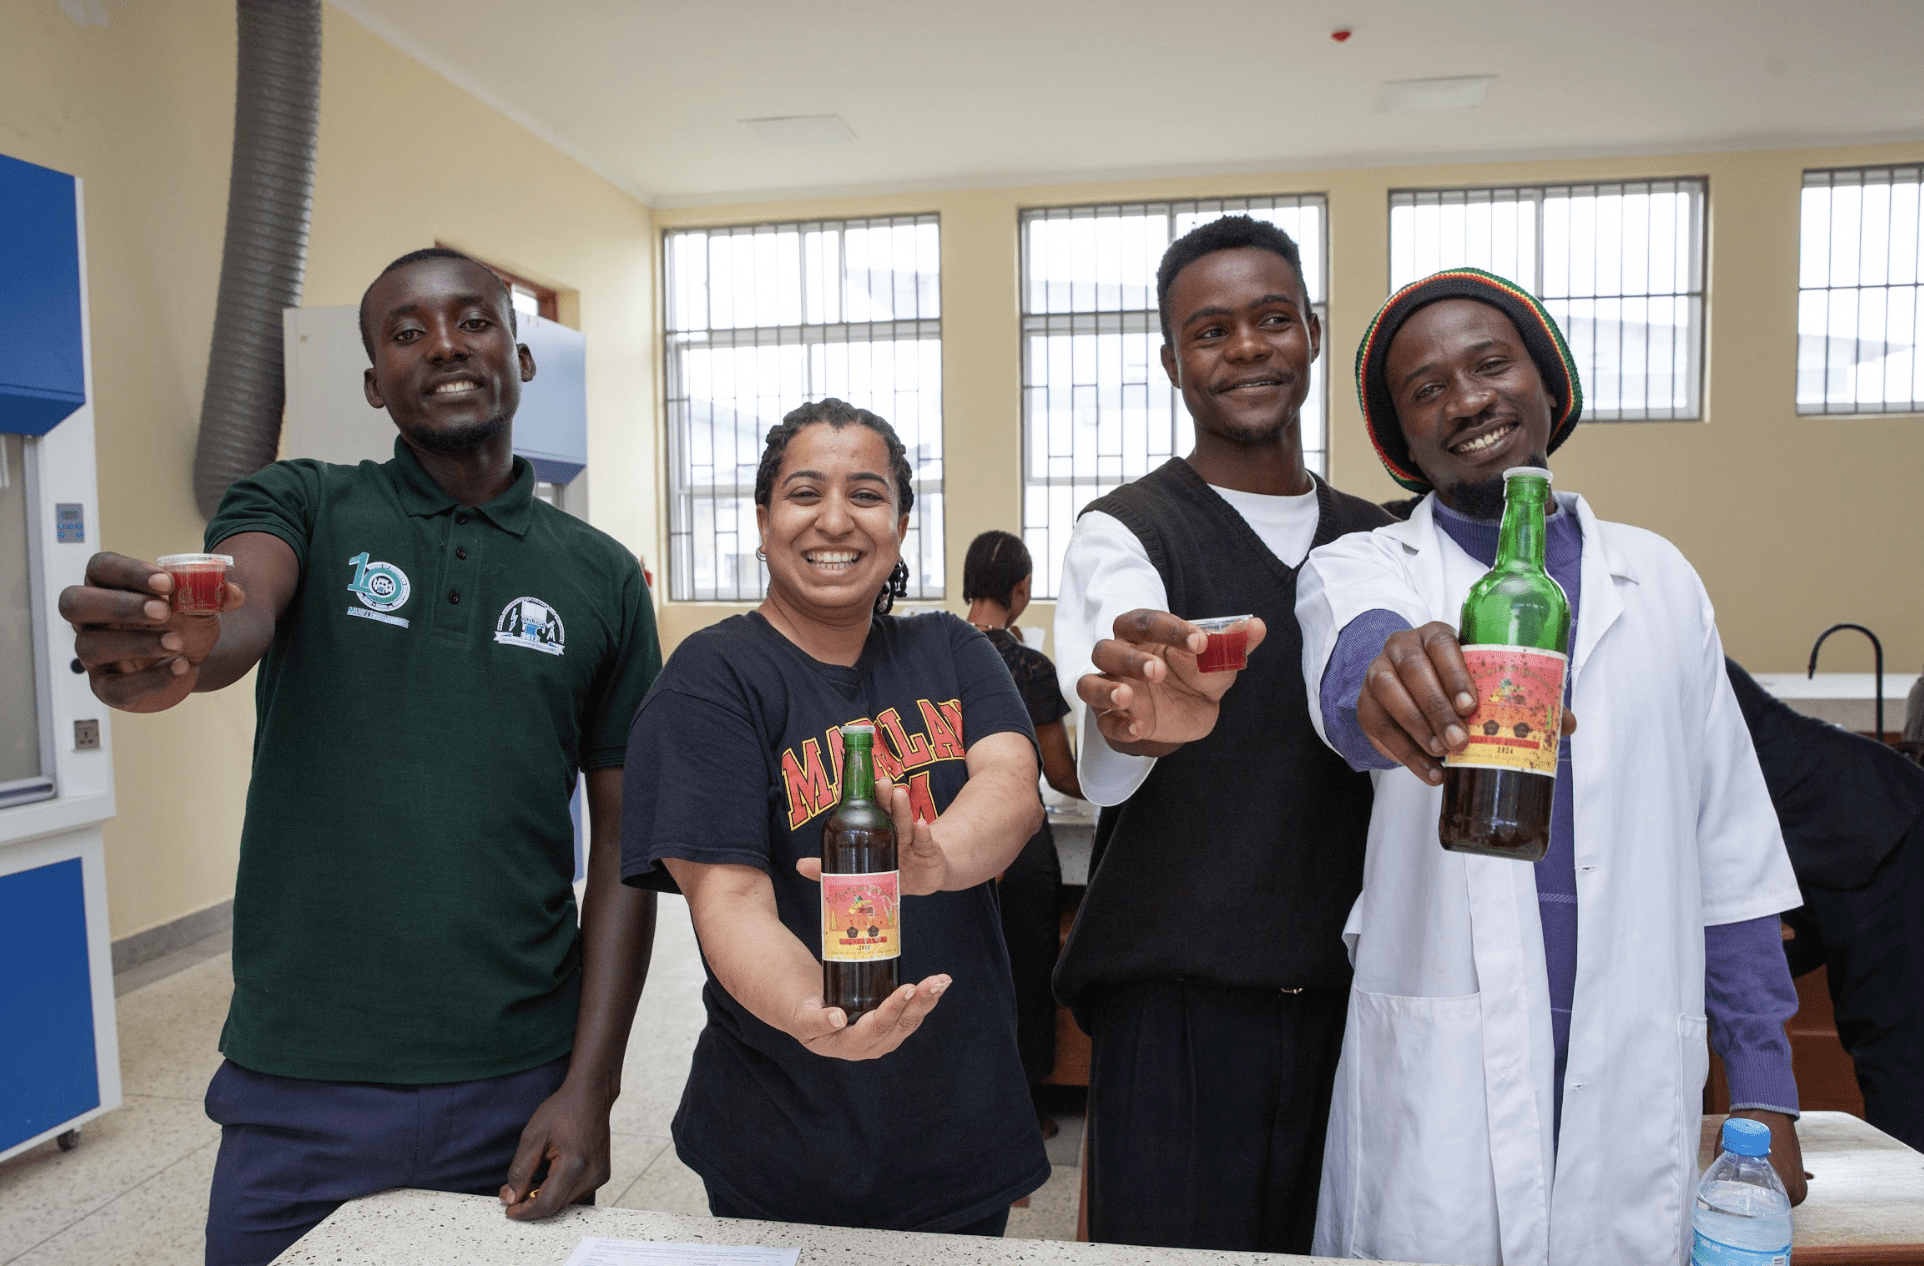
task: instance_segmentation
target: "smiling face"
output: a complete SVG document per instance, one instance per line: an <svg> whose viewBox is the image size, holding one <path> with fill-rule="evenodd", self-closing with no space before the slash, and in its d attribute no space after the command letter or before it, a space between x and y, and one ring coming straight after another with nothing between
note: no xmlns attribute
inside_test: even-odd
<svg viewBox="0 0 1924 1266"><path fill-rule="evenodd" d="M898 560L909 517L897 512L888 451L883 436L858 423L836 427L824 422L807 425L787 442L767 506L757 506L757 519L770 577L769 598L794 614L840 624L865 619Z"/></svg>
<svg viewBox="0 0 1924 1266"><path fill-rule="evenodd" d="M1450 508L1490 518L1492 489L1496 514L1502 509L1502 472L1511 466L1544 465L1555 403L1512 320L1497 308L1475 300L1451 299L1430 304L1410 316L1396 334L1385 359L1385 380L1412 459Z"/></svg>
<svg viewBox="0 0 1924 1266"><path fill-rule="evenodd" d="M1272 440L1295 424L1309 389L1310 367L1320 349L1320 325L1306 302L1303 283L1288 261L1271 251L1253 247L1216 251L1192 262L1173 278L1167 297L1174 345L1162 348L1163 367L1180 391L1199 433L1243 444Z"/></svg>
<svg viewBox="0 0 1924 1266"><path fill-rule="evenodd" d="M507 433L520 399L520 384L534 378L535 364L527 348L515 342L503 287L493 275L469 260L431 257L397 269L379 279L364 299L363 317L371 342L373 364L365 373L364 391L371 406L387 409L406 441L417 448L435 452L467 452Z"/></svg>

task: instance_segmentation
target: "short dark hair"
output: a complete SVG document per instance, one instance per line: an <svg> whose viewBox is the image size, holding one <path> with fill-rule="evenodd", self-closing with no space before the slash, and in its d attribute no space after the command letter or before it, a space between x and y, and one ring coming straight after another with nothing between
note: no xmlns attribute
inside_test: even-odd
<svg viewBox="0 0 1924 1266"><path fill-rule="evenodd" d="M365 289L359 305L359 327L364 347L372 362L373 357L372 340L368 319L367 302L373 288L386 276L402 268L430 259L454 259L476 265L494 278L501 291L503 305L507 313L511 335L518 333L516 313L510 288L494 271L480 261L460 251L438 246L418 249L407 253L389 263Z"/></svg>
<svg viewBox="0 0 1924 1266"><path fill-rule="evenodd" d="M1252 248L1270 251L1288 262L1297 277L1306 309L1308 305L1307 281L1303 276L1299 246L1287 233L1270 222L1241 214L1225 216L1198 226L1171 244L1164 253L1157 271L1157 297L1161 331L1166 344L1172 344L1169 304L1169 292L1177 275L1186 267L1207 255L1226 250Z"/></svg>
<svg viewBox="0 0 1924 1266"><path fill-rule="evenodd" d="M913 473L902 441L889 423L878 415L833 397L806 403L793 410L766 433L764 450L757 471L753 498L756 505L768 508L772 501L773 488L786 448L795 435L810 425L826 424L838 430L850 425L860 425L878 434L884 441L896 494L896 514L907 515L914 504ZM905 561L898 561L882 591L877 596L875 607L877 614L888 614L896 598L907 596L908 569Z"/></svg>
<svg viewBox="0 0 1924 1266"><path fill-rule="evenodd" d="M1032 559L1027 547L1019 537L1003 530L992 530L981 533L973 540L965 556L963 601L985 599L1008 607L1016 586L1032 574Z"/></svg>

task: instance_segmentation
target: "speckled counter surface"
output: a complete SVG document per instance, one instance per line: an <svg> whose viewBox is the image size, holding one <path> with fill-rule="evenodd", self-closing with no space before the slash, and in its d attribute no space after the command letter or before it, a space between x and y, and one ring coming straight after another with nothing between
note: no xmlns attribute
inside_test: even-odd
<svg viewBox="0 0 1924 1266"><path fill-rule="evenodd" d="M395 1189L345 1205L276 1260L275 1266L560 1266L584 1236L658 1241L800 1248L799 1266L994 1266L1005 1263L1093 1266L1187 1266L1192 1263L1334 1265L1336 1259L1143 1248L1124 1246L875 1231L699 1217L615 1208L576 1208L543 1223L509 1222L494 1198Z"/></svg>
<svg viewBox="0 0 1924 1266"><path fill-rule="evenodd" d="M1793 1259L1799 1263L1909 1263L1924 1260L1924 1155L1855 1117L1842 1112L1816 1111L1803 1113L1797 1126L1805 1170L1810 1174L1805 1202L1793 1211ZM1698 1166L1704 1169L1718 1153L1718 1139L1724 1116L1705 1116Z"/></svg>

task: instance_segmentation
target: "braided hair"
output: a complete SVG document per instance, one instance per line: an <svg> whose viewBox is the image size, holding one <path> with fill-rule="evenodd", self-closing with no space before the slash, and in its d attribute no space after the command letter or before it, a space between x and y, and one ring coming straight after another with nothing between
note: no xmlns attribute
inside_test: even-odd
<svg viewBox="0 0 1924 1266"><path fill-rule="evenodd" d="M771 505L774 485L788 442L808 426L821 423L838 430L852 424L867 428L883 438L896 494L897 516L908 515L913 505L912 473L905 446L889 423L878 415L833 397L800 405L768 431L755 482L754 504L766 508ZM891 611L896 599L907 595L909 573L906 562L899 560L874 602L875 613L886 615Z"/></svg>
<svg viewBox="0 0 1924 1266"><path fill-rule="evenodd" d="M1014 589L1033 571L1031 555L1021 539L1006 531L991 530L978 535L971 544L965 557L963 601L986 599L1006 607L1010 605Z"/></svg>

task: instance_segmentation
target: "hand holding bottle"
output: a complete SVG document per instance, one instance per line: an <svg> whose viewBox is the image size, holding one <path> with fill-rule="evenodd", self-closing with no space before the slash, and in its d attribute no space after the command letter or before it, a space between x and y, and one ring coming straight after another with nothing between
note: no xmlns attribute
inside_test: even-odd
<svg viewBox="0 0 1924 1266"><path fill-rule="evenodd" d="M1474 689L1455 627L1440 621L1392 634L1367 670L1358 700L1358 726L1383 756L1398 762L1429 784L1438 785L1443 781L1442 756L1463 749L1469 738L1461 719L1476 712ZM1561 734L1567 736L1577 729L1573 711L1562 710Z"/></svg>
<svg viewBox="0 0 1924 1266"><path fill-rule="evenodd" d="M948 975L940 974L929 977L917 984L899 986L880 1005L851 1024L842 1008L826 1006L820 992L802 1001L787 1024L779 1026L817 1055L850 1060L876 1059L893 1051L917 1029L953 981Z"/></svg>
<svg viewBox="0 0 1924 1266"><path fill-rule="evenodd" d="M897 863L899 868L901 892L905 895L924 895L945 890L951 869L947 855L934 836L931 824L915 817L909 791L882 775L876 777L876 799L888 812L894 824L898 843ZM806 878L819 882L823 870L819 858L805 856L796 863L796 870Z"/></svg>

